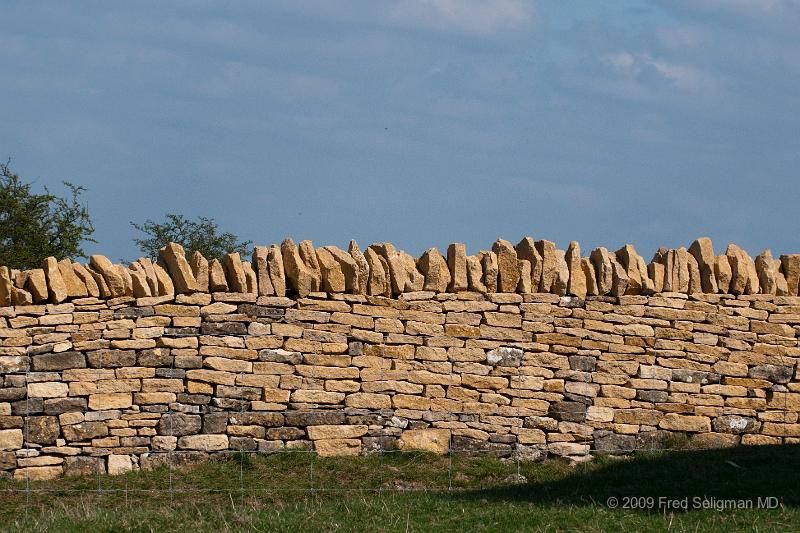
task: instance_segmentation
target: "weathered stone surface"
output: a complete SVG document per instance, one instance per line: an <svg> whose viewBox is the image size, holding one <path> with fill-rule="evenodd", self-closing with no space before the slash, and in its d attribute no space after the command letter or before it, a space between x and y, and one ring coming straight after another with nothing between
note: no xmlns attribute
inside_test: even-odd
<svg viewBox="0 0 800 533"><path fill-rule="evenodd" d="M746 263L742 250L734 244L730 244L726 250L726 254L731 270L731 280L729 289L732 294L744 294L748 279L748 275Z"/></svg>
<svg viewBox="0 0 800 533"><path fill-rule="evenodd" d="M321 290L322 284L321 270L312 242L309 240L303 240L298 245L298 252L302 260L306 266L312 277L312 290L317 291Z"/></svg>
<svg viewBox="0 0 800 533"><path fill-rule="evenodd" d="M755 418L736 415L726 415L715 418L712 423L714 431L722 433L738 434L749 433L754 433L758 431L761 425Z"/></svg>
<svg viewBox="0 0 800 533"><path fill-rule="evenodd" d="M244 272L246 283L246 293L251 294L258 295L258 280L257 275L254 270L251 263L243 260L241 263L241 267Z"/></svg>
<svg viewBox="0 0 800 533"><path fill-rule="evenodd" d="M718 286L715 273L716 259L711 239L707 237L700 237L693 242L688 251L696 259L700 273L700 279L702 292L707 293L717 293L719 289Z"/></svg>
<svg viewBox="0 0 800 533"><path fill-rule="evenodd" d="M25 418L24 427L24 434L28 442L43 445L53 445L60 434L60 426L57 416L30 416Z"/></svg>
<svg viewBox="0 0 800 533"><path fill-rule="evenodd" d="M242 293L248 292L247 279L242 264L241 258L239 253L227 253L223 258L223 265L228 287L231 292Z"/></svg>
<svg viewBox="0 0 800 533"><path fill-rule="evenodd" d="M104 422L98 421L85 421L72 425L64 425L63 430L64 438L69 442L80 442L107 436L109 433L108 427Z"/></svg>
<svg viewBox="0 0 800 533"><path fill-rule="evenodd" d="M558 258L557 257L555 244L547 240L539 240L534 244L542 262L542 272L539 287L539 292L546 293L551 292L552 285L555 278Z"/></svg>
<svg viewBox="0 0 800 533"><path fill-rule="evenodd" d="M321 287L323 291L331 293L341 292L345 292L345 277L340 264L329 250L324 247L316 248L316 256L320 267L322 282Z"/></svg>
<svg viewBox="0 0 800 533"><path fill-rule="evenodd" d="M391 296L391 288L389 278L390 277L388 264L385 259L372 248L366 248L365 255L369 268L368 289L368 294L378 296Z"/></svg>
<svg viewBox="0 0 800 533"><path fill-rule="evenodd" d="M193 276L197 285L197 290L201 292L209 292L209 262L200 251L194 251L189 261L189 266Z"/></svg>
<svg viewBox="0 0 800 533"><path fill-rule="evenodd" d="M209 434L207 435L191 435L181 436L178 440L177 447L181 449L207 451L218 451L228 449L228 436L219 434Z"/></svg>
<svg viewBox="0 0 800 533"><path fill-rule="evenodd" d="M571 241L565 253L565 261L567 265L569 281L567 288L567 293L580 298L585 298L588 292L587 285L587 274L583 267L582 262L580 246L577 241Z"/></svg>
<svg viewBox="0 0 800 533"><path fill-rule="evenodd" d="M484 278L483 281L488 293L496 293L498 289L497 288L499 272L497 259L497 255L491 251L481 251L479 254L481 261L484 274Z"/></svg>
<svg viewBox="0 0 800 533"><path fill-rule="evenodd" d="M523 293L531 293L535 291L531 283L531 265L528 260L518 259L518 263L519 279L516 292Z"/></svg>
<svg viewBox="0 0 800 533"><path fill-rule="evenodd" d="M104 461L102 457L73 456L75 457L65 457L63 467L65 476L79 476L97 474L102 474L106 473Z"/></svg>
<svg viewBox="0 0 800 533"><path fill-rule="evenodd" d="M450 430L444 429L416 429L403 431L399 440L398 445L399 449L405 451L423 451L443 455L449 451L450 443Z"/></svg>
<svg viewBox="0 0 800 533"><path fill-rule="evenodd" d="M339 265L341 271L344 278L344 283L345 287L344 291L353 294L358 294L360 289L359 268L351 254L335 246L322 247L331 254L334 259Z"/></svg>
<svg viewBox="0 0 800 533"><path fill-rule="evenodd" d="M221 262L215 258L210 262L209 269L209 287L212 292L228 292L229 288L224 269Z"/></svg>
<svg viewBox="0 0 800 533"><path fill-rule="evenodd" d="M586 419L587 405L581 402L565 401L551 403L548 412L548 416L556 420L572 422L582 422Z"/></svg>
<svg viewBox="0 0 800 533"><path fill-rule="evenodd" d="M357 283L353 290L354 294L368 294L369 270L369 265L363 253L355 240L351 240L348 247L348 251L354 262L356 269Z"/></svg>
<svg viewBox="0 0 800 533"><path fill-rule="evenodd" d="M590 258L595 271L595 277L597 288L597 293L600 295L608 294L612 289L613 285L613 269L611 257L607 249L603 247L599 247L592 251Z"/></svg>
<svg viewBox="0 0 800 533"><path fill-rule="evenodd" d="M785 365L765 364L760 365L755 365L749 369L748 376L751 378L768 380L774 383L789 383L793 377L794 371L794 367Z"/></svg>
<svg viewBox="0 0 800 533"><path fill-rule="evenodd" d="M13 285L11 278L10 271L7 266L0 266L0 306L9 306L13 303L11 298Z"/></svg>
<svg viewBox="0 0 800 533"><path fill-rule="evenodd" d="M615 252L614 257L621 266L628 280L625 294L632 295L637 295L643 292L643 284L642 274L639 268L639 255L632 244L627 244Z"/></svg>
<svg viewBox="0 0 800 533"><path fill-rule="evenodd" d="M281 248L275 245L271 245L269 249L268 258L268 268L270 280L274 290L275 295L279 297L284 297L286 294L286 279L284 267L284 260L282 254Z"/></svg>
<svg viewBox="0 0 800 533"><path fill-rule="evenodd" d="M46 277L49 293L50 302L60 303L68 298L68 294L67 287L60 270L57 260L53 257L49 257L44 260L43 269Z"/></svg>
<svg viewBox="0 0 800 533"><path fill-rule="evenodd" d="M353 456L358 456L361 452L361 441L357 439L326 439L313 441L315 450L320 457Z"/></svg>
<svg viewBox="0 0 800 533"><path fill-rule="evenodd" d="M702 293L702 283L699 265L693 255L687 254L687 258L689 270L689 285L688 294L693 294Z"/></svg>
<svg viewBox="0 0 800 533"><path fill-rule="evenodd" d="M132 282L133 296L136 298L145 298L153 296L148 282L146 274L142 266L138 263L134 261L129 268Z"/></svg>
<svg viewBox="0 0 800 533"><path fill-rule="evenodd" d="M761 293L774 295L777 294L778 285L777 276L778 273L775 269L774 261L772 257L771 250L768 249L759 254L755 261L755 266L759 281Z"/></svg>
<svg viewBox="0 0 800 533"><path fill-rule="evenodd" d="M152 266L157 283L157 294L163 296L172 296L175 292L174 285L171 278L163 267L159 264L153 264Z"/></svg>
<svg viewBox="0 0 800 533"><path fill-rule="evenodd" d="M660 428L673 431L700 432L711 432L711 423L709 418L702 416L683 415L676 413L667 413L661 420L658 425Z"/></svg>
<svg viewBox="0 0 800 533"><path fill-rule="evenodd" d="M729 259L727 255L719 255L715 258L714 269L715 276L717 283L719 292L725 293L729 293L732 279L732 271Z"/></svg>
<svg viewBox="0 0 800 533"><path fill-rule="evenodd" d="M800 254L786 254L780 256L782 270L786 280L788 289L788 295L794 296L798 294L798 290L800 287Z"/></svg>
<svg viewBox="0 0 800 533"><path fill-rule="evenodd" d="M609 254L612 267L612 285L610 293L613 296L621 296L625 295L629 283L629 279L623 266L617 260L614 254Z"/></svg>
<svg viewBox="0 0 800 533"><path fill-rule="evenodd" d="M100 274L108 287L110 297L115 298L125 295L125 288L123 279L113 264L104 255L92 255L90 258L90 266Z"/></svg>
<svg viewBox="0 0 800 533"><path fill-rule="evenodd" d="M161 295L160 291L161 285L153 263L149 258L141 257L136 261L144 270L150 290L152 296L156 296Z"/></svg>
<svg viewBox="0 0 800 533"><path fill-rule="evenodd" d="M487 289L483 281L484 274L483 273L483 269L480 260L475 256L467 256L466 260L467 268L468 290L475 292L486 293Z"/></svg>
<svg viewBox="0 0 800 533"><path fill-rule="evenodd" d="M453 243L448 246L447 255L447 262L450 274L450 281L448 287L448 292L459 292L467 290L468 286L468 281L466 256L466 246L462 243Z"/></svg>
<svg viewBox="0 0 800 533"><path fill-rule="evenodd" d="M406 273L406 281L403 292L417 292L423 290L424 282L424 276L419 271L416 266L416 262L412 256L406 252L400 250L397 255Z"/></svg>
<svg viewBox="0 0 800 533"><path fill-rule="evenodd" d="M590 258L585 258L585 257L580 260L581 261L580 265L586 281L586 296L595 296L599 295L599 291L596 279L596 272L593 264Z"/></svg>
<svg viewBox="0 0 800 533"><path fill-rule="evenodd" d="M86 358L83 353L76 351L66 351L65 352L36 355L32 359L33 369L37 371L59 371L74 368L86 368Z"/></svg>
<svg viewBox="0 0 800 533"><path fill-rule="evenodd" d="M303 260L298 249L291 239L285 239L281 246L281 253L283 258L286 277L290 287L301 297L305 297L310 293L317 290L317 281L314 273L306 264Z"/></svg>
<svg viewBox="0 0 800 533"><path fill-rule="evenodd" d="M0 451L11 450L16 450L22 448L23 444L23 431L20 429L6 429L4 430L0 430Z"/></svg>
<svg viewBox="0 0 800 533"><path fill-rule="evenodd" d="M24 281L19 285L29 291L33 299L33 303L38 303L48 301L49 293L46 281L46 277L43 269L34 269L23 272Z"/></svg>
<svg viewBox="0 0 800 533"><path fill-rule="evenodd" d="M436 248L430 248L424 252L417 262L417 266L424 277L424 281L423 290L440 293L447 292L451 280L450 269L447 261Z"/></svg>
<svg viewBox="0 0 800 533"><path fill-rule="evenodd" d="M328 439L353 439L362 437L368 432L368 425L316 425L314 426L308 426L307 430L309 438L313 440Z"/></svg>
<svg viewBox="0 0 800 533"><path fill-rule="evenodd" d="M487 363L494 366L513 367L518 367L521 365L523 357L523 352L521 349L512 347L500 347L486 353L486 357Z"/></svg>
<svg viewBox="0 0 800 533"><path fill-rule="evenodd" d="M108 456L107 465L108 474L115 475L123 474L133 470L133 465L131 457L128 455L112 454Z"/></svg>
<svg viewBox="0 0 800 533"><path fill-rule="evenodd" d="M561 296L566 296L569 282L569 278L570 274L568 265L565 256L565 252L561 250L555 250L555 273L551 287L551 293Z"/></svg>
<svg viewBox="0 0 800 533"><path fill-rule="evenodd" d="M665 290L665 266L660 262L656 262L655 260L648 264L647 267L648 276L652 283L654 292L659 293Z"/></svg>
<svg viewBox="0 0 800 533"><path fill-rule="evenodd" d="M541 256L534 241L531 237L524 237L515 247L519 259L529 261L531 268L531 282L532 292L537 292L541 283L543 265Z"/></svg>
<svg viewBox="0 0 800 533"><path fill-rule="evenodd" d="M258 296L272 296L275 292L269 274L268 260L269 248L262 246L258 246L254 248L252 260L257 278L258 292Z"/></svg>
<svg viewBox="0 0 800 533"><path fill-rule="evenodd" d="M498 292L505 293L515 292L519 281L519 273L517 253L511 243L503 239L499 239L493 244L492 251L497 255L498 271Z"/></svg>
<svg viewBox="0 0 800 533"><path fill-rule="evenodd" d="M690 289L690 277L689 256L688 251L682 247L675 250L671 250L669 254L673 257L672 262L673 267L672 280L672 288L673 292L678 292L688 294Z"/></svg>
<svg viewBox="0 0 800 533"><path fill-rule="evenodd" d="M199 291L199 287L193 273L189 263L186 259L184 250L181 245L174 243L170 243L159 250L159 255L172 279L176 294L180 294Z"/></svg>
<svg viewBox="0 0 800 533"><path fill-rule="evenodd" d="M180 436L196 434L200 432L202 427L202 418L198 415L179 413L164 414L160 419L157 426L158 435L175 436Z"/></svg>

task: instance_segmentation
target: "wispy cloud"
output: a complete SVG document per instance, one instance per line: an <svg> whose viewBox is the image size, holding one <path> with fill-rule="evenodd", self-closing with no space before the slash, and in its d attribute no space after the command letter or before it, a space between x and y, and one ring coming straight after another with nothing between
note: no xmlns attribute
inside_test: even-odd
<svg viewBox="0 0 800 533"><path fill-rule="evenodd" d="M532 2L515 0L406 0L394 3L386 12L390 21L403 25L424 28L431 30L444 31L481 35L491 35L507 31L516 31L530 27L535 18Z"/></svg>

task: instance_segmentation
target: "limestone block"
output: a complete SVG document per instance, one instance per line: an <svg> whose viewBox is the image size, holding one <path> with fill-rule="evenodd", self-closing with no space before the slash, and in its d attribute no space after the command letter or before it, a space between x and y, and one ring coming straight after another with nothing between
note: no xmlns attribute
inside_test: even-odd
<svg viewBox="0 0 800 533"><path fill-rule="evenodd" d="M607 249L603 247L599 247L591 252L590 258L595 270L598 295L603 295L607 294L612 290L613 284L613 267L611 257Z"/></svg>
<svg viewBox="0 0 800 533"><path fill-rule="evenodd" d="M415 260L411 255L404 251L399 251L397 255L406 272L406 282L404 288L404 292L415 292L422 291L424 284L424 277L421 272L417 269Z"/></svg>
<svg viewBox="0 0 800 533"><path fill-rule="evenodd" d="M274 295L274 289L269 275L268 260L269 249L264 246L258 246L254 248L252 262L257 279L258 293L259 296L270 296Z"/></svg>
<svg viewBox="0 0 800 533"><path fill-rule="evenodd" d="M448 292L460 292L468 289L468 279L466 257L466 246L462 243L454 243L449 245L447 252L447 262L450 273L450 283L448 287Z"/></svg>
<svg viewBox="0 0 800 533"><path fill-rule="evenodd" d="M130 265L130 272L132 281L133 295L136 298L143 298L152 296L145 271L139 263L135 262Z"/></svg>
<svg viewBox="0 0 800 533"><path fill-rule="evenodd" d="M224 269L221 262L215 258L210 262L209 269L209 287L212 292L228 292L229 288Z"/></svg>
<svg viewBox="0 0 800 533"><path fill-rule="evenodd" d="M151 294L155 296L159 295L159 280L152 262L149 258L142 257L135 261L142 266L146 275Z"/></svg>
<svg viewBox="0 0 800 533"><path fill-rule="evenodd" d="M353 439L362 437L368 432L368 425L314 425L307 428L308 435L311 440L332 439Z"/></svg>
<svg viewBox="0 0 800 533"><path fill-rule="evenodd" d="M171 278L163 267L157 263L152 265L154 271L157 283L157 294L160 296L174 296L174 286Z"/></svg>
<svg viewBox="0 0 800 533"><path fill-rule="evenodd" d="M467 279L468 283L468 290L483 293L487 292L486 286L483 282L484 275L482 266L480 260L475 256L467 256L466 259Z"/></svg>
<svg viewBox="0 0 800 533"><path fill-rule="evenodd" d="M360 290L359 283L359 268L351 254L335 246L326 246L322 248L330 253L333 258L338 264L344 278L344 291L353 294L358 294Z"/></svg>
<svg viewBox="0 0 800 533"><path fill-rule="evenodd" d="M353 456L358 456L361 452L361 440L357 439L325 439L314 441L315 450L320 457Z"/></svg>
<svg viewBox="0 0 800 533"><path fill-rule="evenodd" d="M287 279L291 288L295 290L300 297L305 297L311 292L317 290L317 284L314 274L304 261L298 249L289 237L281 245L281 252L284 263L284 267Z"/></svg>
<svg viewBox="0 0 800 533"><path fill-rule="evenodd" d="M715 258L714 269L715 276L717 283L718 291L722 293L727 293L731 292L732 272L730 261L727 255L719 255Z"/></svg>
<svg viewBox="0 0 800 533"><path fill-rule="evenodd" d="M206 451L219 451L228 449L228 436L223 434L204 434L200 435L188 435L180 437L177 444L179 449Z"/></svg>
<svg viewBox="0 0 800 533"><path fill-rule="evenodd" d="M316 255L320 268L322 280L322 290L329 293L340 293L345 291L345 278L340 264L326 247L316 248Z"/></svg>
<svg viewBox="0 0 800 533"><path fill-rule="evenodd" d="M546 293L551 292L552 285L556 275L557 259L556 248L553 242L546 240L538 240L535 244L536 249L541 258L542 264L542 269L541 280L539 286L539 292Z"/></svg>
<svg viewBox="0 0 800 533"><path fill-rule="evenodd" d="M790 254L786 255L781 255L780 258L783 273L787 282L788 290L788 295L793 296L798 295L798 290L800 287L800 254Z"/></svg>
<svg viewBox="0 0 800 533"><path fill-rule="evenodd" d="M417 262L417 266L423 275L424 279L423 290L440 293L447 292L451 280L450 269L447 261L436 248L430 248L424 252Z"/></svg>
<svg viewBox="0 0 800 533"><path fill-rule="evenodd" d="M241 263L242 270L243 270L246 282L246 289L244 293L258 295L258 279L256 274L252 266L251 262L243 260Z"/></svg>
<svg viewBox="0 0 800 533"><path fill-rule="evenodd" d="M788 284L782 271L782 265L780 259L773 259L773 271L775 275L776 281L776 294L779 296L786 296L790 295L789 291Z"/></svg>
<svg viewBox="0 0 800 533"><path fill-rule="evenodd" d="M199 289L198 285L188 261L186 260L184 248L178 244L171 242L159 250L159 257L166 267L166 269L172 279L176 294L181 294L193 292L197 292Z"/></svg>
<svg viewBox="0 0 800 533"><path fill-rule="evenodd" d="M43 269L33 269L24 272L25 279L22 288L26 288L32 296L34 304L47 301L49 296L45 273Z"/></svg>
<svg viewBox="0 0 800 533"><path fill-rule="evenodd" d="M536 247L534 240L530 237L524 237L515 247L519 259L523 259L529 261L531 265L531 282L532 292L538 292L542 277L542 268L543 270L542 258Z"/></svg>
<svg viewBox="0 0 800 533"><path fill-rule="evenodd" d="M0 431L0 451L9 450L16 450L22 448L23 442L23 431L20 429L4 429Z"/></svg>
<svg viewBox="0 0 800 533"><path fill-rule="evenodd" d="M420 451L429 452L442 455L448 453L450 446L450 430L446 429L417 429L403 431L399 440L398 445L399 449L405 451Z"/></svg>
<svg viewBox="0 0 800 533"><path fill-rule="evenodd" d="M115 298L125 295L125 288L123 279L119 272L111 262L104 255L92 255L90 258L90 266L101 275L107 286L110 297Z"/></svg>
<svg viewBox="0 0 800 533"><path fill-rule="evenodd" d="M133 463L130 455L112 454L108 456L107 466L109 475L116 475L123 474L133 470Z"/></svg>
<svg viewBox="0 0 800 533"><path fill-rule="evenodd" d="M675 413L667 413L661 420L658 425L660 428L675 431L698 432L711 432L711 422L709 418L702 416L683 415Z"/></svg>
<svg viewBox="0 0 800 533"><path fill-rule="evenodd" d="M355 240L351 240L348 247L348 251L356 266L356 271L357 283L354 287L353 292L355 294L368 294L369 270L369 265L363 253Z"/></svg>
<svg viewBox="0 0 800 533"><path fill-rule="evenodd" d="M50 301L54 303L60 303L67 299L68 294L66 285L60 271L57 260L53 257L49 257L44 260L43 268L48 286Z"/></svg>
<svg viewBox="0 0 800 533"><path fill-rule="evenodd" d="M582 266L580 244L576 241L571 241L565 253L565 261L567 265L569 280L567 288L567 293L571 295L576 296L582 299L586 297L587 293L587 276Z"/></svg>
<svg viewBox="0 0 800 533"><path fill-rule="evenodd" d="M688 252L685 248L681 247L676 250L671 250L673 270L672 279L672 291L677 292L688 294L690 286Z"/></svg>
<svg viewBox="0 0 800 533"><path fill-rule="evenodd" d="M11 301L12 305L17 306L22 306L31 305L33 301L32 295L27 291L23 289L19 289L15 287L12 287L11 292Z"/></svg>
<svg viewBox="0 0 800 533"><path fill-rule="evenodd" d="M774 261L772 257L771 250L767 249L758 255L754 263L759 280L761 293L774 295L777 294L777 282Z"/></svg>
<svg viewBox="0 0 800 533"><path fill-rule="evenodd" d="M652 283L654 292L659 293L664 291L665 277L665 268L662 263L652 262L647 265L648 276Z"/></svg>
<svg viewBox="0 0 800 533"><path fill-rule="evenodd" d="M641 291L642 295L652 295L655 291L654 284L652 280L649 276L648 267L643 258L643 257L637 254L636 259L637 265L642 286Z"/></svg>
<svg viewBox="0 0 800 533"><path fill-rule="evenodd" d="M493 244L492 251L497 255L498 273L498 292L505 293L511 293L515 292L519 281L519 274L518 257L516 251L510 242L503 239L499 239Z"/></svg>
<svg viewBox="0 0 800 533"><path fill-rule="evenodd" d="M580 266L586 282L586 296L595 296L599 295L599 291L596 279L596 271L590 258L580 258Z"/></svg>
<svg viewBox="0 0 800 533"><path fill-rule="evenodd" d="M388 264L383 256L370 247L365 250L365 258L368 264L369 270L369 275L367 289L369 295L382 296L391 296L391 288L389 278L390 277Z"/></svg>
<svg viewBox="0 0 800 533"><path fill-rule="evenodd" d="M223 265L229 290L230 292L243 293L247 293L247 279L242 265L242 261L239 253L227 253L223 258Z"/></svg>
<svg viewBox="0 0 800 533"><path fill-rule="evenodd" d="M517 264L518 262L519 279L516 291L517 292L525 294L535 292L531 282L531 265L529 261L524 259L518 259Z"/></svg>
<svg viewBox="0 0 800 533"><path fill-rule="evenodd" d="M268 260L268 269L271 282L276 296L281 297L285 297L286 293L286 279L284 267L284 262L281 249L275 245L271 245L269 249Z"/></svg>
<svg viewBox="0 0 800 533"><path fill-rule="evenodd" d="M309 240L303 240L298 245L298 252L302 260L312 275L312 291L317 291L321 290L322 284L321 270L312 242Z"/></svg>
<svg viewBox="0 0 800 533"><path fill-rule="evenodd" d="M702 286L701 273L697 261L692 254L688 254L687 258L689 269L689 285L688 294L702 293Z"/></svg>
<svg viewBox="0 0 800 533"><path fill-rule="evenodd" d="M711 239L707 237L700 237L693 242L689 249L689 253L694 257L697 262L700 272L701 291L705 293L717 293L719 289L717 284L715 270L716 260Z"/></svg>
<svg viewBox="0 0 800 533"><path fill-rule="evenodd" d="M570 272L566 260L564 250L555 250L555 273L551 287L551 292L560 296L565 296L567 293Z"/></svg>
<svg viewBox="0 0 800 533"><path fill-rule="evenodd" d="M498 267L497 256L493 251L481 251L479 254L481 261L484 274L484 278L483 281L488 293L496 293L499 273Z"/></svg>
<svg viewBox="0 0 800 533"><path fill-rule="evenodd" d="M194 251L189 261L189 265L193 276L197 284L197 290L201 292L209 292L209 262L200 251Z"/></svg>
<svg viewBox="0 0 800 533"><path fill-rule="evenodd" d="M744 294L749 280L749 275L746 257L744 251L735 244L729 244L725 254L730 265L731 273L731 280L729 290L732 293L737 295Z"/></svg>
<svg viewBox="0 0 800 533"><path fill-rule="evenodd" d="M630 295L636 295L641 294L643 285L642 278L638 262L639 255L632 244L627 244L615 252L615 257L624 271L628 279L628 282L625 294Z"/></svg>
<svg viewBox="0 0 800 533"><path fill-rule="evenodd" d="M11 298L13 285L8 267L4 266L0 266L0 306L10 306L12 303Z"/></svg>
<svg viewBox="0 0 800 533"><path fill-rule="evenodd" d="M14 479L18 481L28 480L31 481L45 481L57 478L59 476L63 473L63 467L60 465L56 466L35 466L23 468L19 468L14 471Z"/></svg>

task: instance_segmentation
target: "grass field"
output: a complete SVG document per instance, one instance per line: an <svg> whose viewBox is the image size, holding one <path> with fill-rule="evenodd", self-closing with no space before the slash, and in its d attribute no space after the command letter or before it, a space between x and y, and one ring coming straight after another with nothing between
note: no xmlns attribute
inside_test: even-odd
<svg viewBox="0 0 800 533"><path fill-rule="evenodd" d="M24 483L0 480L0 528L4 531L204 531L237 530L302 531L593 531L800 531L800 446L767 446L707 451L644 453L628 458L600 457L590 463L573 466L555 459L542 463L521 463L489 457L446 457L399 453L357 458L323 459L307 453L232 457L195 467L167 468L118 476L90 476L32 483L28 492ZM729 500L743 500L758 508L758 498L775 497L780 505L773 509L731 509ZM718 509L691 509L702 501ZM617 508L610 508L608 498L617 498ZM666 498L678 509L666 509ZM641 508L624 508L628 503ZM679 509L686 502L689 510Z"/></svg>

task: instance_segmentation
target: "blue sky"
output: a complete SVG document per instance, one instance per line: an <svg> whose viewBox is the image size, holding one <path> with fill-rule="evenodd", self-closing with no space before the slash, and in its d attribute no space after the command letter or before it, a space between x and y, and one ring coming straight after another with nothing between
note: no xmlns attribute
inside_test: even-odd
<svg viewBox="0 0 800 533"><path fill-rule="evenodd" d="M412 253L465 241L470 253L489 246L499 235L515 242L524 235L553 240L562 248L575 238L587 252L600 244L612 249L631 241L648 260L657 246L688 246L696 236L709 235L719 251L733 241L751 251L800 252L798 169L800 165L800 3L796 0L685 0L596 2L592 0L385 0L82 2L4 1L0 35L0 158L13 157L12 167L25 178L59 192L62 179L85 185L98 243L87 248L117 260L138 258L131 223L173 212L214 217L224 229L264 245L290 237L343 246L353 237L362 245L388 240Z"/></svg>

